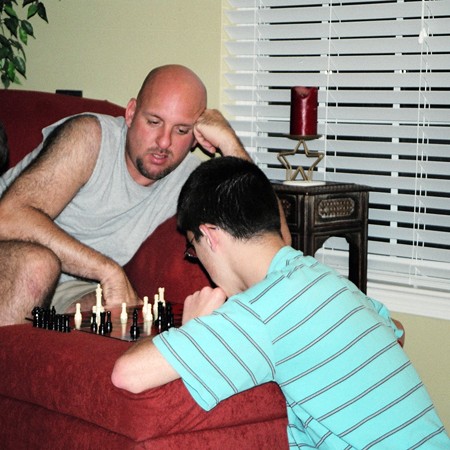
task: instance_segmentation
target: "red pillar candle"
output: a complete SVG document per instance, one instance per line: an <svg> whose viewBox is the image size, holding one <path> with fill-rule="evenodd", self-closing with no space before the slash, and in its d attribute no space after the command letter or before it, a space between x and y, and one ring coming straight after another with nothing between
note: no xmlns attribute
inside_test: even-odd
<svg viewBox="0 0 450 450"><path fill-rule="evenodd" d="M290 130L290 135L299 136L308 136L317 135L317 96L318 89L315 87L296 86L291 88Z"/></svg>

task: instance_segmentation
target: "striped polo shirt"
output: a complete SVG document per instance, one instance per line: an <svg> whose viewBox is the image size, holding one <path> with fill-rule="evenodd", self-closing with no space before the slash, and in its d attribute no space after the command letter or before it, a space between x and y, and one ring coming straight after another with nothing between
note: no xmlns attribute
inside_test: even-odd
<svg viewBox="0 0 450 450"><path fill-rule="evenodd" d="M179 329L172 329L157 336L153 341L159 350L179 374L196 402L208 411L222 400L252 387L272 381L279 385L286 399L288 419L287 437L291 448L350 449L387 449L448 448L450 443L429 396L412 364L397 342L401 332L396 329L383 305L360 292L352 283L328 267L290 247L283 247L274 258L265 279L244 292L231 297L224 305L209 316L193 319Z"/></svg>

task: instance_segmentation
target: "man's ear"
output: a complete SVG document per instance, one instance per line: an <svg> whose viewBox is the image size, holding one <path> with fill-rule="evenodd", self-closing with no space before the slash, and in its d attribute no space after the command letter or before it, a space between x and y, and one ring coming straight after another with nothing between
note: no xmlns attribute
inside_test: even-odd
<svg viewBox="0 0 450 450"><path fill-rule="evenodd" d="M130 99L127 105L125 112L125 118L127 126L130 127L136 111L137 101L135 98L131 98L133 99Z"/></svg>
<svg viewBox="0 0 450 450"><path fill-rule="evenodd" d="M219 237L217 231L220 230L216 226L209 224L202 224L198 227L201 233L204 237L207 244L213 252L217 247L217 245L219 241Z"/></svg>

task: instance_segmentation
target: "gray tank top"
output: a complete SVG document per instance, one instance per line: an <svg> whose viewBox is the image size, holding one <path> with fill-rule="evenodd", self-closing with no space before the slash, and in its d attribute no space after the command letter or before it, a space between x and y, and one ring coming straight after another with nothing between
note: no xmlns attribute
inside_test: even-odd
<svg viewBox="0 0 450 450"><path fill-rule="evenodd" d="M189 175L201 162L195 155L189 153L183 162L167 176L149 186L142 186L136 183L129 174L125 160L125 140L127 129L124 118L93 114L99 119L102 130L102 139L100 153L91 177L55 220L56 224L77 240L111 258L122 266L130 260L144 240L164 221L175 214L178 196L182 186ZM2 184L6 187L34 158L42 147L42 144L14 168L4 174ZM44 139L56 127L67 118L48 127L43 130ZM60 281L66 281L73 278L63 274Z"/></svg>

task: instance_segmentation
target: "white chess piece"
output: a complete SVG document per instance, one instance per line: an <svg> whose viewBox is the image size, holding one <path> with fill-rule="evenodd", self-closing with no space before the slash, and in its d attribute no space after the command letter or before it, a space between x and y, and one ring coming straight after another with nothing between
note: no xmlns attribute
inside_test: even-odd
<svg viewBox="0 0 450 450"><path fill-rule="evenodd" d="M128 315L127 313L126 306L127 306L125 302L123 303L122 304L122 308L120 316L120 320L122 324L126 323L128 319Z"/></svg>
<svg viewBox="0 0 450 450"><path fill-rule="evenodd" d="M147 313L148 309L148 296L144 296L143 299L144 304L143 305L142 309L142 313L144 321L146 320Z"/></svg>
<svg viewBox="0 0 450 450"><path fill-rule="evenodd" d="M164 295L165 289L164 287L160 287L159 289L158 287L159 295L159 301L161 301L163 305L164 308L166 304Z"/></svg>
<svg viewBox="0 0 450 450"><path fill-rule="evenodd" d="M158 304L159 298L158 294L155 294L154 296L153 313L153 317L157 318L158 314Z"/></svg>
<svg viewBox="0 0 450 450"><path fill-rule="evenodd" d="M76 311L74 317L75 328L78 330L80 329L82 321L81 307L80 303L76 303Z"/></svg>

